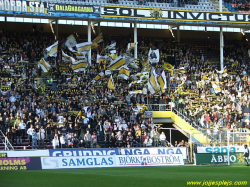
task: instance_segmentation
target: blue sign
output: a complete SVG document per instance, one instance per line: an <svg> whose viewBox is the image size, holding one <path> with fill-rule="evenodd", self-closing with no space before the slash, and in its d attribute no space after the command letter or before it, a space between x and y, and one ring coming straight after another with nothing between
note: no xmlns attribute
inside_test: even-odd
<svg viewBox="0 0 250 187"><path fill-rule="evenodd" d="M116 149L100 148L94 148L92 149L57 149L49 150L49 152L50 156L57 157L64 157L81 156L98 156L115 155L119 155L119 149L115 148Z"/></svg>
<svg viewBox="0 0 250 187"><path fill-rule="evenodd" d="M167 155L178 154L182 154L184 159L187 159L187 151L186 147L165 147L160 148L127 148L121 149L120 154L121 155Z"/></svg>

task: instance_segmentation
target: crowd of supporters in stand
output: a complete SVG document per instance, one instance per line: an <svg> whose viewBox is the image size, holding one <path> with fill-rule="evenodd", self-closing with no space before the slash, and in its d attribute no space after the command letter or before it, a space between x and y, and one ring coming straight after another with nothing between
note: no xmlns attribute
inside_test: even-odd
<svg viewBox="0 0 250 187"><path fill-rule="evenodd" d="M196 5L198 4L198 0L137 0L137 4L140 5L149 5L149 3L165 3L172 4L173 7L177 7L182 6L186 4L191 4ZM122 1L116 0L108 0L108 3L118 3ZM133 0L128 0L128 2L131 1L135 1Z"/></svg>
<svg viewBox="0 0 250 187"><path fill-rule="evenodd" d="M234 9L235 7L235 10L242 12L249 12L250 8L250 2L247 0L226 0L223 2L227 3L231 3L231 5Z"/></svg>
<svg viewBox="0 0 250 187"><path fill-rule="evenodd" d="M168 104L174 109L189 119L191 124L199 128L209 130L224 127L229 130L248 126L250 114L249 89L250 78L249 73L249 57L246 44L240 43L225 49L225 62L227 73L218 73L219 67L217 63L209 62L202 53L189 44L180 45L169 40L145 38L138 38L138 59L146 59L150 48L160 49L160 62L155 67L159 76L164 69L167 79L167 88L165 94L152 96L147 93L133 94L128 93L135 90L143 90L143 85L136 84L129 87L132 77L127 80L119 79L113 74L116 90L112 91L108 89L107 84L110 75L103 76L101 80L95 83L91 82L101 71L105 73L105 67L100 67L96 60L96 53L102 50L102 45L99 46L98 51L92 51L92 65L86 68L86 71L76 73L72 71L70 65L62 61L61 54L58 55L58 59L47 57L44 49L54 42L51 35L40 32L17 32L1 31L0 82L0 128L13 145L23 145L22 142L25 138L29 138L29 146L35 149L45 147L44 140L48 140L48 144L54 147L98 147L102 141L104 147L179 146L188 146L188 143L181 140L172 145L167 140L166 136L159 126L155 125L151 119L144 119L142 111L138 110L137 104L147 104L153 110L153 104ZM110 37L103 40L109 45L114 39L117 43L116 48L118 54L125 53L126 44L133 38ZM52 69L45 75L35 61L43 56L51 63ZM170 73L163 68L166 62L172 63L177 70L182 67L185 71ZM65 46L65 37L61 37L58 52L62 49L68 52ZM141 72L142 66L139 61L139 69L132 70L131 74ZM61 71L59 65L68 67ZM40 82L46 82L42 90ZM78 115L80 110L85 117ZM212 86L215 82L217 87Z"/></svg>

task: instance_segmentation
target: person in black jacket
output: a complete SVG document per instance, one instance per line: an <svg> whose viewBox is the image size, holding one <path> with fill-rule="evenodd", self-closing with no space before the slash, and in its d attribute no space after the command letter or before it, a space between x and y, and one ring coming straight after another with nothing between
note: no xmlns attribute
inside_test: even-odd
<svg viewBox="0 0 250 187"><path fill-rule="evenodd" d="M116 147L116 143L117 141L114 133L112 133L109 139L110 140L110 144L111 144L110 148L115 148Z"/></svg>
<svg viewBox="0 0 250 187"><path fill-rule="evenodd" d="M247 145L244 145L245 150L244 151L244 156L247 163L247 166L249 166L249 150Z"/></svg>

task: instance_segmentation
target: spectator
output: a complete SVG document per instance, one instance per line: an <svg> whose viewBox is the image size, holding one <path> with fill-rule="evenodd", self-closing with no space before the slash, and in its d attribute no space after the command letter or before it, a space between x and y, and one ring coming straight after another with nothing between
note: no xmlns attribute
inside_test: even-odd
<svg viewBox="0 0 250 187"><path fill-rule="evenodd" d="M35 130L33 128L33 132L31 133L32 139L32 149L37 149L37 134Z"/></svg>
<svg viewBox="0 0 250 187"><path fill-rule="evenodd" d="M148 147L152 147L152 140L148 135L144 142L144 146Z"/></svg>
<svg viewBox="0 0 250 187"><path fill-rule="evenodd" d="M84 137L85 142L86 146L86 148L90 148L91 147L92 135L91 135L89 130L87 130L87 132Z"/></svg>
<svg viewBox="0 0 250 187"><path fill-rule="evenodd" d="M59 148L58 147L59 145L58 136L54 136L54 140L53 138L52 143L53 149Z"/></svg>

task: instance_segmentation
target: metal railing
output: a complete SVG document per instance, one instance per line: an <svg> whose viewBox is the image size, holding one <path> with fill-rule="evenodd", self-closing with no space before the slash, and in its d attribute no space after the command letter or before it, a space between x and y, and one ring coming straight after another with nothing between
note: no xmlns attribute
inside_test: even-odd
<svg viewBox="0 0 250 187"><path fill-rule="evenodd" d="M8 139L0 129L0 139L3 143L5 146L5 150L14 150L13 146L11 144ZM1 138L2 136L4 139L4 140Z"/></svg>
<svg viewBox="0 0 250 187"><path fill-rule="evenodd" d="M147 106L149 111L172 111L172 108L170 104L148 104Z"/></svg>

